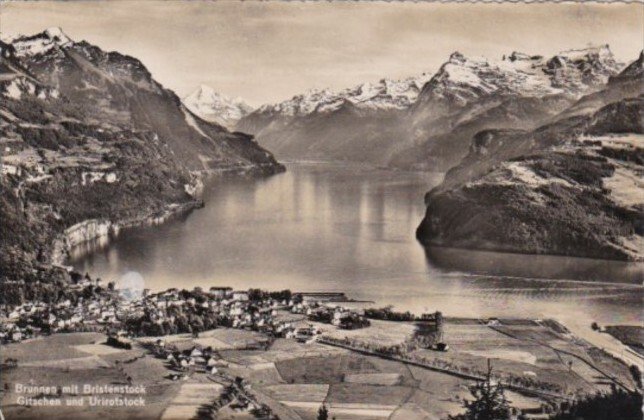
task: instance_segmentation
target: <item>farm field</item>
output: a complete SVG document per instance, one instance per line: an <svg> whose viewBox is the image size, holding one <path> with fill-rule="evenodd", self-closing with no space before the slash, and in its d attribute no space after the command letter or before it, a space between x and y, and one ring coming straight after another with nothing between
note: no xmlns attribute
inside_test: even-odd
<svg viewBox="0 0 644 420"><path fill-rule="evenodd" d="M198 338L194 338L191 334L177 334L160 337L143 337L136 340L142 343L153 343L162 338L166 343L175 345L180 351L198 345L204 347L211 347L215 350L223 350L240 349L260 346L268 340L263 334L251 331L233 329L231 328L218 328L200 333Z"/></svg>
<svg viewBox="0 0 644 420"><path fill-rule="evenodd" d="M358 384L389 386L396 385L400 383L402 379L400 374L394 373L375 373L371 374L353 374L345 376L345 382L349 383Z"/></svg>
<svg viewBox="0 0 644 420"><path fill-rule="evenodd" d="M320 405L325 404L335 419L390 419L442 418L462 412L464 399L472 398L468 388L474 382L456 376L316 342L300 343L291 339L278 338L267 344L267 336L250 331L222 328L202 333L196 338L186 334L163 337L164 341L184 350L197 346L212 346L222 360L220 370L226 377L242 377L260 401L270 406L282 419L315 419ZM65 407L55 410L56 418L89 419L116 413L123 418L180 418L194 416L206 404L214 402L223 386L213 382L218 376L187 372L181 381L168 380L169 371L163 360L154 358L141 344L153 343L157 338L136 339L133 350L115 349L104 344L106 337L95 332L53 335L2 347L3 358L16 358L18 365L3 370L3 380L11 385L20 380L34 385L71 384L130 384L146 386L145 407L87 407L87 400L83 407ZM485 371L489 359L495 373L524 377L560 385L566 392L594 392L608 389L610 381L599 372L606 372L628 385L633 385L627 367L609 355L554 324L516 320L499 320L488 326L477 320L448 320L445 325L443 338L451 348L446 352L418 349L415 354L474 371ZM375 344L401 344L413 333L414 324L382 321L374 321L371 327L358 330L341 330L327 324L323 325L323 333L341 338L348 337ZM28 407L16 405L18 396L10 386L2 401L4 416L37 417L53 412L45 407ZM542 400L507 391L508 399L519 408L539 408ZM217 418L250 418L249 411L237 410L232 405L221 408Z"/></svg>
<svg viewBox="0 0 644 420"><path fill-rule="evenodd" d="M396 407L407 399L413 391L408 387L396 385L390 386L382 386L365 384L347 383L331 384L327 398L328 403L363 404L375 404L375 402L382 406L392 406Z"/></svg>
<svg viewBox="0 0 644 420"><path fill-rule="evenodd" d="M326 400L329 390L329 384L281 384L279 385L274 385L261 388L265 393L274 399L279 401L296 402L316 402L320 404Z"/></svg>
<svg viewBox="0 0 644 420"><path fill-rule="evenodd" d="M338 329L327 324L321 324L313 323L323 330L323 335L329 337L337 339L342 339L347 338L375 344L381 346L388 346L402 344L412 336L415 330L415 326L410 322L396 322L376 320L371 320L371 325L367 328L352 330L346 330Z"/></svg>
<svg viewBox="0 0 644 420"><path fill-rule="evenodd" d="M564 328L555 323L547 321L539 322L526 322L526 320L501 320L490 326L481 323L469 322L454 323L449 320L444 327L444 339L450 346L450 351L445 353L419 349L416 353L424 357L441 360L457 366L464 366L472 370L485 371L489 358L496 373L519 376L559 385L565 392L588 392L607 391L610 387L609 382L597 369L601 370L619 378L623 383L633 385L626 367L587 343L574 337Z"/></svg>
<svg viewBox="0 0 644 420"><path fill-rule="evenodd" d="M462 411L464 399L471 398L468 387L472 382L464 379L414 366L316 343L302 344L291 340L277 339L268 350L230 350L221 352L223 358L232 363L231 371L246 378L283 407L287 407L304 419L315 418L320 404L324 402L336 418L425 418L442 418ZM467 367L473 371L485 371L489 359L495 372L502 375L508 374L560 385L566 392L593 392L607 389L608 383L595 368L602 368L628 382L625 367L596 349L571 335L566 329L555 323L526 320L497 320L489 325L474 319L448 319L444 327L444 341L451 345L448 352L416 350L418 354L430 359L438 359L454 365ZM414 324L373 320L371 327L355 330L341 330L327 324L318 324L323 335L341 339L346 337L376 345L404 343L414 331ZM528 408L540 407L542 400L508 391L508 396L517 407Z"/></svg>
<svg viewBox="0 0 644 420"><path fill-rule="evenodd" d="M17 358L23 362L29 362L51 360L71 359L90 356L91 353L79 350L78 346L89 345L93 345L100 341L105 341L104 335L96 333L77 333L73 334L59 334L46 337L40 337L29 340L28 343L10 344L2 347L2 358Z"/></svg>
<svg viewBox="0 0 644 420"><path fill-rule="evenodd" d="M183 383L177 394L170 404L165 410L162 415L161 420L187 419L197 417L201 407L214 401L220 394L223 388L222 385L211 383Z"/></svg>
<svg viewBox="0 0 644 420"><path fill-rule="evenodd" d="M430 413L435 413L436 401L429 398L419 400L423 405L407 402L421 389L422 379L414 378L414 373L404 363L343 351L339 354L328 353L311 356L306 352L294 352L295 357L275 361L275 366L283 382L278 384L264 384L250 376L243 376L250 381L251 385L283 407L295 412L302 419L316 419L317 411L322 403L326 405L332 418L341 419L381 419L396 415L401 419L425 418ZM468 394L467 386L470 382L447 375L424 370L419 368L426 379L422 389L437 393L443 390L447 394L453 389L445 386L446 382ZM290 340L277 339L269 351L254 352L253 357L257 357L261 353L268 353L290 349L294 346L302 348L310 348L311 344L300 344ZM221 355L228 361L239 361L245 351L229 351ZM440 412L455 414L463 410L460 401L441 409ZM229 368L229 372L236 373L241 371L236 368ZM403 417L411 413L417 413L419 417ZM311 343L316 346L322 345Z"/></svg>
<svg viewBox="0 0 644 420"><path fill-rule="evenodd" d="M103 344L107 337L97 333L74 333L54 335L3 346L1 350L3 359L10 357L18 360L17 367L3 369L3 382L8 384L8 392L3 395L2 406L5 418L89 419L118 417L132 419L159 418L179 389L179 385L164 378L168 373L162 362L151 357L145 356L144 350L136 347L131 350L112 349ZM140 394L146 405L125 407L89 406L89 397L96 394L81 395L74 393L62 393L61 400L82 398L83 406L70 406L62 405L54 410L46 406L18 405L18 397L37 397L33 394L18 394L15 388L18 383L36 386L63 386L78 385L81 389L85 384L93 386L118 385L128 385L128 376L134 386L139 385L145 387L145 394ZM113 399L123 394L99 394L108 399ZM139 394L134 394L131 398L137 398ZM107 347L111 351L106 351L103 347Z"/></svg>
<svg viewBox="0 0 644 420"><path fill-rule="evenodd" d="M294 359L314 357L324 357L351 353L349 351L342 349L326 346L315 342L304 344L298 343L294 340L276 339L268 350L225 350L219 352L227 361L234 364L251 368L255 365L260 365L270 363L277 363Z"/></svg>

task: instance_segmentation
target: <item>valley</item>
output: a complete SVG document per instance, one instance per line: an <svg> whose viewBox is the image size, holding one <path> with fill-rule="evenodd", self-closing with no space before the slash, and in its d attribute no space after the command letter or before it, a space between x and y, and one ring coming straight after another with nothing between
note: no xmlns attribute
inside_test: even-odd
<svg viewBox="0 0 644 420"><path fill-rule="evenodd" d="M488 19L444 12L457 4L330 4L161 2L152 9L134 0L127 5L78 2L29 5L43 14L36 19L20 2L0 5L4 27L0 35L0 340L2 381L0 418L267 419L514 419L591 420L602 410L604 420L641 414L644 277L644 54L614 40L633 39L634 24L610 31L596 23L613 16L597 8L589 21L582 12L531 18L522 13ZM69 25L69 33L57 26L33 30L42 20ZM568 21L571 15L586 21L583 32ZM92 13L62 13L89 7ZM433 13L410 14L415 6ZM355 14L353 7L378 8ZM507 45L532 52L505 51Z"/></svg>

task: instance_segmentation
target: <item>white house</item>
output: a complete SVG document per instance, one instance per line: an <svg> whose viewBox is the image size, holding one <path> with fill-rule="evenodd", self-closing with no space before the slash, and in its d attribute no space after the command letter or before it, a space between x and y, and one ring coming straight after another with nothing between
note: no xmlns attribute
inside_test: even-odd
<svg viewBox="0 0 644 420"><path fill-rule="evenodd" d="M248 292L246 291L234 291L232 296L233 300L244 301L248 301L249 299Z"/></svg>

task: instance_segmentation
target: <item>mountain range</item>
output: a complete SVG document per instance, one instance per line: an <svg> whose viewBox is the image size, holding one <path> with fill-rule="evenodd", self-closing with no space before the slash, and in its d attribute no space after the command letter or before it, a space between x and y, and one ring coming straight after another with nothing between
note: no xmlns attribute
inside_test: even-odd
<svg viewBox="0 0 644 420"><path fill-rule="evenodd" d="M13 278L32 278L38 264L53 261L51 244L70 226L92 219L131 225L199 204L200 181L206 173L271 174L284 170L265 146L282 158L356 161L407 169L448 171L442 184L426 194L427 213L416 234L423 244L518 252L557 254L628 260L642 260L643 210L641 175L644 171L643 102L643 55L626 67L615 60L608 46L566 51L549 58L514 52L495 61L453 53L437 72L397 81L385 79L338 91L314 90L275 105L265 105L253 111L240 100L231 100L204 85L183 100L159 83L138 59L116 52L107 52L85 41L74 41L56 27L37 34L0 41L0 148L3 154L0 182L0 267Z"/></svg>
<svg viewBox="0 0 644 420"><path fill-rule="evenodd" d="M418 239L424 244L522 253L551 254L622 260L644 260L644 203L642 175L644 170L644 53L640 57L591 93L583 96L545 123L533 129L497 128L479 131L473 136L467 156L446 174L444 182L426 195L427 213L417 232Z"/></svg>
<svg viewBox="0 0 644 420"><path fill-rule="evenodd" d="M381 163L383 154L392 146L392 139L407 110L416 100L424 85L432 76L425 74L401 80L382 79L376 83L365 83L351 88L338 91L325 90L314 90L274 105L264 105L240 120L236 127L237 130L254 134L261 144L273 151L281 158L360 161L364 162Z"/></svg>
<svg viewBox="0 0 644 420"><path fill-rule="evenodd" d="M206 172L265 166L269 169L277 164L271 155L257 146L250 136L231 133L220 125L208 122L196 116L185 107L175 93L159 84L140 61L132 57L115 52L106 52L84 41L74 42L58 28L50 28L39 34L14 38L11 43L15 58L29 74L43 84L54 88L71 103L81 107L90 119L101 123L152 131L171 148L175 156L190 170Z"/></svg>
<svg viewBox="0 0 644 420"><path fill-rule="evenodd" d="M399 81L383 80L375 85L364 85L334 93L327 90L310 92L275 105L265 105L241 119L237 125L238 130L254 134L260 143L283 158L357 161L408 169L447 170L467 154L470 136L487 127L531 129L558 114L583 95L601 86L622 67L615 59L607 45L585 49L565 51L550 58L514 52L497 61L480 58L468 58L456 51L436 73Z"/></svg>

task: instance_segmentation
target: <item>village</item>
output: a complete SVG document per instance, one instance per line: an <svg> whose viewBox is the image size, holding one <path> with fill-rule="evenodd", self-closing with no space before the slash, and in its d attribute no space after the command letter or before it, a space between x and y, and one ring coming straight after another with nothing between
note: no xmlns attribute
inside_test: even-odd
<svg viewBox="0 0 644 420"><path fill-rule="evenodd" d="M343 293L293 293L288 290L268 293L257 289L246 291L234 290L230 287L211 287L207 292L198 287L192 291L173 289L151 294L147 289L137 292L128 289L115 290L112 283L105 290L98 287L98 282L85 276L69 287L77 292L77 298L48 303L41 301L30 301L15 306L5 304L0 316L0 343L17 342L43 334L96 331L116 337L160 336L178 333L192 333L198 336L199 332L219 326L257 331L273 337L287 337L305 341L313 338L318 331L308 328L295 328L293 324L278 316L278 312L304 315L313 321L323 322L342 329L361 328L370 325L363 312L342 307L339 303L347 300Z"/></svg>
<svg viewBox="0 0 644 420"><path fill-rule="evenodd" d="M503 383L517 410L530 418L543 418L578 397L617 386L627 389L635 388L627 367L589 344L579 340L554 320L449 318L438 312L417 315L350 299L341 292L309 292L238 290L223 286L187 290L171 289L160 292L116 288L114 284L100 286L100 280L77 274L65 292L66 298L54 302L32 301L2 306L0 329L4 367L9 374L42 366L52 375L91 372L101 369L115 369L123 384L134 385L151 381L171 396L149 407L171 419L176 410L250 416L254 418L315 418L318 408L325 403L336 418L354 418L366 409L376 418L411 409L440 415L458 413L470 385L485 379L485 364L494 361L494 380ZM446 402L437 405L426 398L411 404L397 399L402 391L423 395L418 386L446 393ZM386 391L391 404L379 404L377 396ZM190 403L178 403L184 394L198 393L201 399L186 397ZM10 393L6 398L12 402L16 396ZM61 359L51 362L52 354Z"/></svg>

